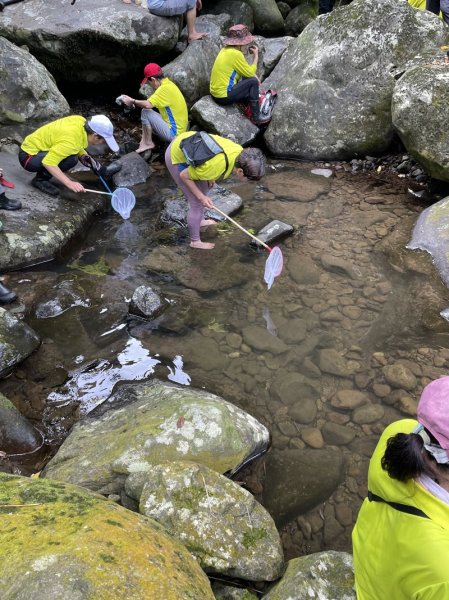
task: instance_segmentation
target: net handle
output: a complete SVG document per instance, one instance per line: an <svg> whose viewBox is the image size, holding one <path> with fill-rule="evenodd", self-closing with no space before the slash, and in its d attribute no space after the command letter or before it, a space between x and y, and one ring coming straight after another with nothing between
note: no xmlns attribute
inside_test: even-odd
<svg viewBox="0 0 449 600"><path fill-rule="evenodd" d="M109 192L107 192L91 189L85 188L85 191L88 192L96 193L98 194L112 196L113 194Z"/></svg>
<svg viewBox="0 0 449 600"><path fill-rule="evenodd" d="M252 234L247 230L245 229L228 215L222 211L214 205L212 205L212 209L215 210L224 217L232 223L238 228L245 233L264 247L270 252L272 251L272 248L270 247L264 242Z"/></svg>

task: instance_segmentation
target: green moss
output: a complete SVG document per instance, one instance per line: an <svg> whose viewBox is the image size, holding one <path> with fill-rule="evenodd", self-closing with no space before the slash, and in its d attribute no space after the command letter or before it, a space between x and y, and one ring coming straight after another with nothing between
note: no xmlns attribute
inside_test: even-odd
<svg viewBox="0 0 449 600"><path fill-rule="evenodd" d="M187 488L183 490L178 490L173 492L171 498L173 502L178 509L186 508L190 510L196 510L200 502L205 499L207 495L204 487L196 486L192 485Z"/></svg>
<svg viewBox="0 0 449 600"><path fill-rule="evenodd" d="M99 558L104 562L108 563L112 563L116 562L115 558L113 556L100 553L98 554Z"/></svg>
<svg viewBox="0 0 449 600"><path fill-rule="evenodd" d="M242 541L245 548L248 549L252 548L257 545L257 542L266 538L267 537L267 533L266 529L262 528L253 528L247 532L243 535L243 539Z"/></svg>
<svg viewBox="0 0 449 600"><path fill-rule="evenodd" d="M103 276L109 273L110 269L106 262L103 256L100 260L93 264L84 265L79 262L81 261L76 260L70 264L70 268L80 270L91 275L98 276Z"/></svg>
<svg viewBox="0 0 449 600"><path fill-rule="evenodd" d="M105 522L113 526L120 527L122 528L123 526L120 522L112 520L113 519L107 519Z"/></svg>

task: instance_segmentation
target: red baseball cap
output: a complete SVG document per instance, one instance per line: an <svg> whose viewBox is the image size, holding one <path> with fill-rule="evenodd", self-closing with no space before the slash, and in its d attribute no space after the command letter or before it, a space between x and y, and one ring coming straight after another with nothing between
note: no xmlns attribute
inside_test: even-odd
<svg viewBox="0 0 449 600"><path fill-rule="evenodd" d="M144 78L141 83L141 87L142 86L146 83L149 78L163 74L161 67L158 64L154 63L150 63L145 66L144 71Z"/></svg>

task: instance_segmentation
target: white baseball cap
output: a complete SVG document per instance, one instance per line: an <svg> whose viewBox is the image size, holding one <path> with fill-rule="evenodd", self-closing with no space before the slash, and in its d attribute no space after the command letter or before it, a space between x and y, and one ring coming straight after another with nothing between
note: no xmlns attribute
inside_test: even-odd
<svg viewBox="0 0 449 600"><path fill-rule="evenodd" d="M113 125L109 118L104 115L95 115L88 120L88 124L91 129L98 135L104 138L106 142L109 147L113 152L117 152L120 149L113 135Z"/></svg>

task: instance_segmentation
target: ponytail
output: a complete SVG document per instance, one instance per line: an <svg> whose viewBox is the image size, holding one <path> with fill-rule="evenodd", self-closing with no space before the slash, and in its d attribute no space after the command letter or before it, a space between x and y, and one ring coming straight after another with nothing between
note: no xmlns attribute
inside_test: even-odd
<svg viewBox="0 0 449 600"><path fill-rule="evenodd" d="M409 434L399 433L392 437L388 440L386 450L381 462L382 467L388 474L392 478L404 482L410 479L414 479L425 473L429 473L429 468L424 459L422 451L424 443L422 439L418 434L412 433Z"/></svg>

